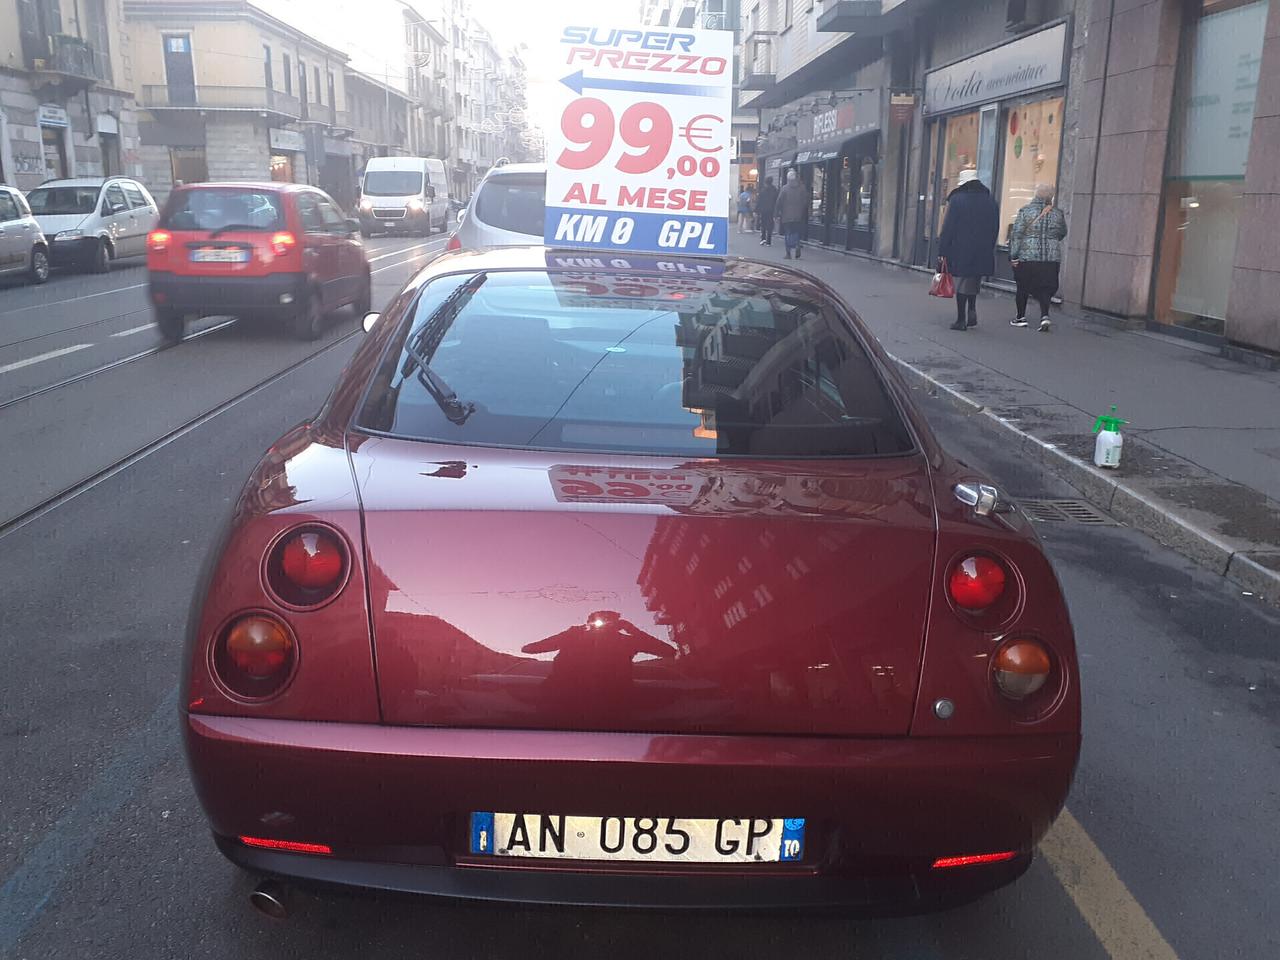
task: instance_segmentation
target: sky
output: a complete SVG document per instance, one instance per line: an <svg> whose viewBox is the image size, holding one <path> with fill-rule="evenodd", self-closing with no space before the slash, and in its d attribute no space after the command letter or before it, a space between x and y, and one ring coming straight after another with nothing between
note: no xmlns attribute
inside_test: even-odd
<svg viewBox="0 0 1280 960"><path fill-rule="evenodd" d="M586 25L639 25L640 0L472 0L472 13L490 29L499 45L505 49L523 42L528 47L523 53L529 69L529 88L530 110L536 122L545 129L547 125L549 88L567 73L553 58L560 27L573 20Z"/></svg>

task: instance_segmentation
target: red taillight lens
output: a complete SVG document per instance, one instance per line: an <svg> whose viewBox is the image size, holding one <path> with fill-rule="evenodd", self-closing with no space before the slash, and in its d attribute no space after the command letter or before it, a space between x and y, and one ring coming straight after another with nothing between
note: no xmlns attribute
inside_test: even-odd
<svg viewBox="0 0 1280 960"><path fill-rule="evenodd" d="M157 253L165 251L172 238L170 232L163 230L157 229L152 231L148 234L147 245L149 250Z"/></svg>
<svg viewBox="0 0 1280 960"><path fill-rule="evenodd" d="M273 234L271 238L271 246L277 256L285 256L295 248L297 244L297 240L294 234L288 231L281 231Z"/></svg>
<svg viewBox="0 0 1280 960"><path fill-rule="evenodd" d="M340 591L347 573L348 555L344 542L336 533L324 527L310 526L292 531L279 541L269 555L266 570L268 584L275 595L286 605L296 607L312 607L328 601Z"/></svg>
<svg viewBox="0 0 1280 960"><path fill-rule="evenodd" d="M241 835L239 839L241 843L251 847L297 853L320 855L332 855L332 849L328 844L311 843L245 836Z"/></svg>
<svg viewBox="0 0 1280 960"><path fill-rule="evenodd" d="M993 853L946 857L936 859L932 865L934 869L943 869L1001 862L1012 860L1017 856L1017 851L1004 851Z"/></svg>
<svg viewBox="0 0 1280 960"><path fill-rule="evenodd" d="M291 675L296 659L296 646L292 635L284 624L270 616L255 613L236 619L220 636L214 650L214 668L221 682L235 694L248 699L262 699L278 693Z"/></svg>
<svg viewBox="0 0 1280 960"><path fill-rule="evenodd" d="M1040 690L1049 679L1052 668L1052 661L1046 649L1036 641L1028 639L1016 639L1005 643L996 652L993 663L994 677L1000 692L1011 699L1023 700Z"/></svg>
<svg viewBox="0 0 1280 960"><path fill-rule="evenodd" d="M445 251L450 252L460 251L462 248L462 244L456 233L451 235L446 244Z"/></svg>
<svg viewBox="0 0 1280 960"><path fill-rule="evenodd" d="M958 607L968 611L984 610L993 605L1004 593L1007 581L1007 574L1003 566L993 558L978 555L967 557L959 562L952 568L948 585L951 598Z"/></svg>

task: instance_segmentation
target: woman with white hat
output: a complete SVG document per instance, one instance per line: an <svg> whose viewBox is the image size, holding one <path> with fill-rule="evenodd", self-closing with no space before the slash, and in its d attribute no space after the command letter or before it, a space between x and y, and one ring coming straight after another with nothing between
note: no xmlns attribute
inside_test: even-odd
<svg viewBox="0 0 1280 960"><path fill-rule="evenodd" d="M976 300L983 278L995 273L995 247L999 231L999 209L988 188L982 184L975 169L967 169L960 172L957 187L949 194L945 218L939 237L939 255L955 279L957 318L951 329L962 331L977 325Z"/></svg>

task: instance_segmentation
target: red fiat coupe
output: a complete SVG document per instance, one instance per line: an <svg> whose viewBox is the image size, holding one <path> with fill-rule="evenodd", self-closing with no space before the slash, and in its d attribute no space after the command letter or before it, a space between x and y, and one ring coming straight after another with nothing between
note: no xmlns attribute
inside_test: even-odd
<svg viewBox="0 0 1280 960"><path fill-rule="evenodd" d="M1017 878L1066 799L1080 746L1079 675L1071 625L1059 584L1025 517L982 476L942 451L878 343L833 291L803 273L753 262L518 248L439 257L410 282L381 317L366 317L368 335L317 416L279 440L254 471L200 583L189 633L182 721L192 775L219 849L241 868L271 876L467 898L661 906L847 905L873 911L923 910L966 900Z"/></svg>

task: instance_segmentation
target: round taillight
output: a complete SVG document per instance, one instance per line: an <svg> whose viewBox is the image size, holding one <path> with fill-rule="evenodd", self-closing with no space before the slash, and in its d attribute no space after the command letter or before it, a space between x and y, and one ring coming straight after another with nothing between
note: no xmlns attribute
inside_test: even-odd
<svg viewBox="0 0 1280 960"><path fill-rule="evenodd" d="M345 581L348 564L348 554L344 543L336 533L324 527L308 526L289 532L273 548L268 558L266 571L268 584L273 592L285 605L293 607L312 607L328 601L338 594Z"/></svg>
<svg viewBox="0 0 1280 960"><path fill-rule="evenodd" d="M968 611L978 611L988 609L1004 594L1008 577L1004 567L996 560L990 557L978 555L968 557L958 562L952 569L948 585L951 598L957 606Z"/></svg>
<svg viewBox="0 0 1280 960"><path fill-rule="evenodd" d="M996 652L993 665L995 681L1001 693L1012 699L1024 700L1043 688L1049 678L1052 668L1052 661L1046 649L1037 641L1026 639L1017 639L1005 643Z"/></svg>
<svg viewBox="0 0 1280 960"><path fill-rule="evenodd" d="M214 666L219 679L233 693L246 699L263 699L279 692L291 675L296 661L296 646L293 636L284 624L269 615L255 613L241 617L230 624L220 636L214 650Z"/></svg>

